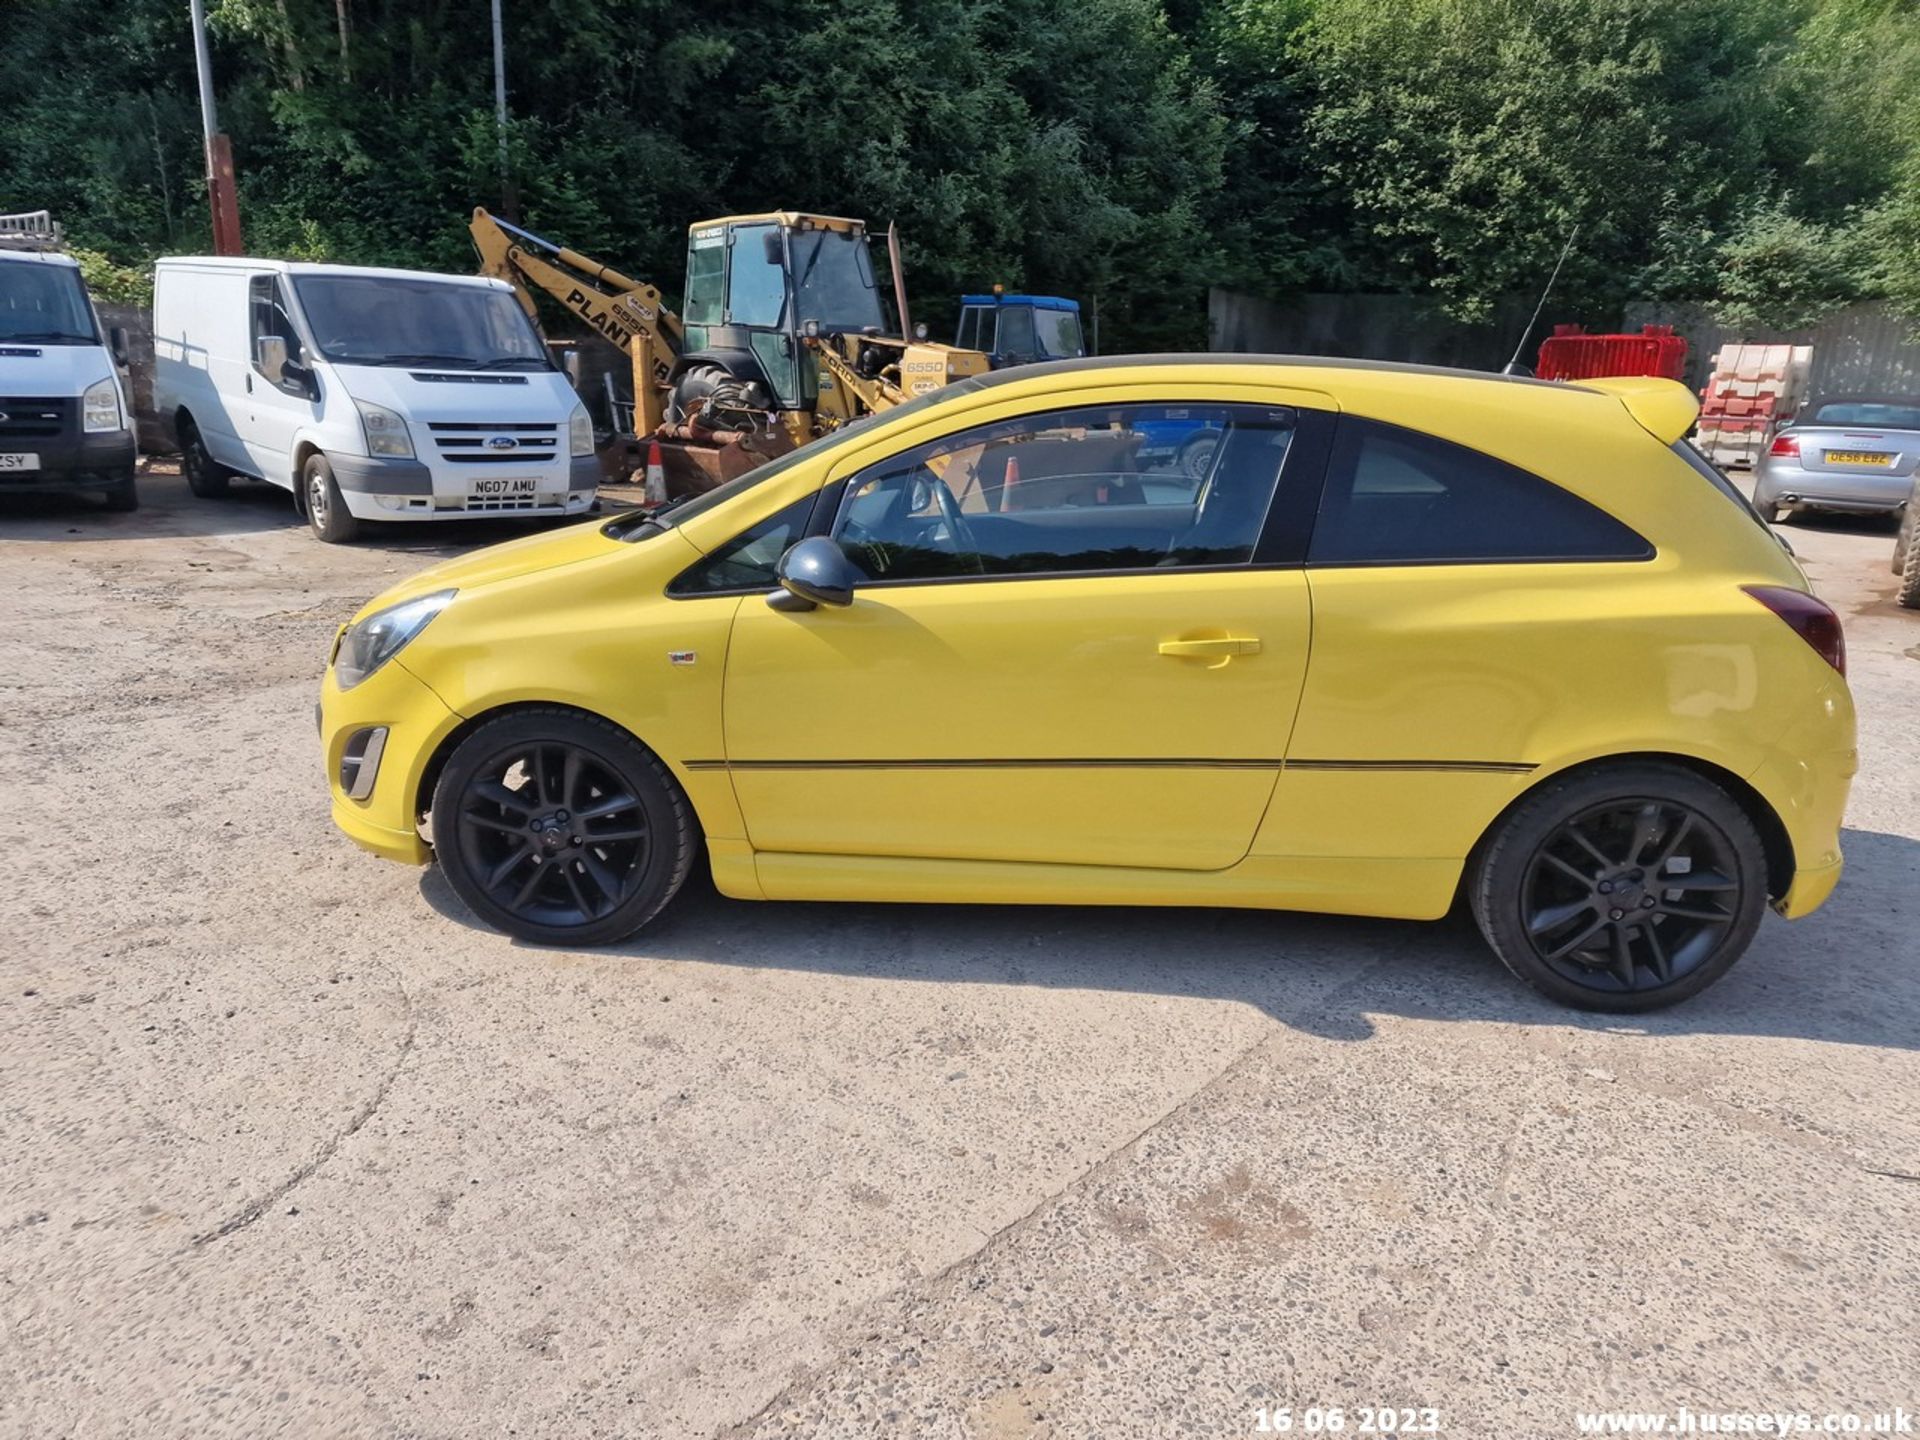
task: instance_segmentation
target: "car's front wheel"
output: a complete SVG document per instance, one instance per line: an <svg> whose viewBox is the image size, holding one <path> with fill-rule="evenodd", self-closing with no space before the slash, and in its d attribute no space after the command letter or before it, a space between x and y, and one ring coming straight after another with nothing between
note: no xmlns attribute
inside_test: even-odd
<svg viewBox="0 0 1920 1440"><path fill-rule="evenodd" d="M1600 767L1548 783L1513 807L1483 845L1469 883L1472 908L1484 935L1500 959L1520 977L1563 1004L1619 1013L1654 1010L1697 994L1722 976L1748 947L1765 909L1767 876L1764 848L1752 821L1727 792L1700 775L1677 766L1649 763Z"/></svg>
<svg viewBox="0 0 1920 1440"><path fill-rule="evenodd" d="M569 710L543 707L510 713L480 726L459 744L439 777L432 801L432 830L437 857L451 886L483 920L518 938L549 945L596 945L620 940L646 925L673 897L689 873L697 839L691 808L660 760L619 728L599 719Z"/></svg>

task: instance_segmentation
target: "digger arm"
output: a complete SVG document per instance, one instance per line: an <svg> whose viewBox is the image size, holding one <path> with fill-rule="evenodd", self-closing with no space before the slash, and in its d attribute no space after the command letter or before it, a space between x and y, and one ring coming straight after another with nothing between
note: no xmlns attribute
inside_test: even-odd
<svg viewBox="0 0 1920 1440"><path fill-rule="evenodd" d="M632 362L636 434L649 435L663 422L675 363L683 348L684 331L680 318L666 306L656 286L631 278L576 251L544 239L476 208L469 226L484 274L510 284L528 317L537 319L533 288L546 291L603 338L629 355Z"/></svg>
<svg viewBox="0 0 1920 1440"><path fill-rule="evenodd" d="M832 376L836 388L845 399L840 404L830 405L823 400L817 413L824 419L830 416L837 425L862 415L880 412L903 403L908 397L899 387L883 376L868 380L862 376L841 349L841 339L837 336L822 336L807 342L820 366Z"/></svg>

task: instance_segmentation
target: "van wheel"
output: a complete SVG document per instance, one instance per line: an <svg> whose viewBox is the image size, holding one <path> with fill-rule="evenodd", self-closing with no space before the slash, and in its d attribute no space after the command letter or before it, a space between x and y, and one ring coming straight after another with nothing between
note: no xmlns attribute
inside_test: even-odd
<svg viewBox="0 0 1920 1440"><path fill-rule="evenodd" d="M360 522L346 508L329 462L324 454L316 452L307 459L302 468L302 500L312 532L319 539L328 543L348 543L359 535Z"/></svg>
<svg viewBox="0 0 1920 1440"><path fill-rule="evenodd" d="M105 507L110 512L123 513L132 512L138 509L138 496L135 476L131 473L104 491Z"/></svg>
<svg viewBox="0 0 1920 1440"><path fill-rule="evenodd" d="M190 419L181 421L180 434L183 471L191 493L200 498L219 498L227 493L231 472L216 462L207 448L196 424Z"/></svg>
<svg viewBox="0 0 1920 1440"><path fill-rule="evenodd" d="M437 859L454 891L487 923L517 938L548 945L597 945L621 940L651 921L679 890L691 867L697 837L689 804L659 759L623 731L603 720L554 707L516 711L480 725L454 749L432 798L432 831Z"/></svg>
<svg viewBox="0 0 1920 1440"><path fill-rule="evenodd" d="M1762 841L1749 817L1725 791L1688 769L1652 763L1602 767L1544 785L1507 814L1482 848L1468 894L1479 926L1498 957L1520 977L1564 1005L1627 1014L1660 1008L1697 994L1722 976L1748 947L1765 909L1767 871Z"/></svg>

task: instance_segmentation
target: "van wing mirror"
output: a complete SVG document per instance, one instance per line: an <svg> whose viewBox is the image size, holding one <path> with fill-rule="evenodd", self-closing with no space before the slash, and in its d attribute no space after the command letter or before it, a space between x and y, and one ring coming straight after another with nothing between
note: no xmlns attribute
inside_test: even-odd
<svg viewBox="0 0 1920 1440"><path fill-rule="evenodd" d="M775 609L811 609L818 605L844 607L852 604L855 589L863 577L836 541L826 536L814 536L799 541L787 550L776 567L776 576L783 589L768 597Z"/></svg>
<svg viewBox="0 0 1920 1440"><path fill-rule="evenodd" d="M776 227L764 232L762 241L764 259L769 266L784 267L785 261L784 242L782 232Z"/></svg>
<svg viewBox="0 0 1920 1440"><path fill-rule="evenodd" d="M257 338L255 342L255 359L257 367L266 379L276 385L283 383L288 359L287 341L282 336L268 335Z"/></svg>
<svg viewBox="0 0 1920 1440"><path fill-rule="evenodd" d="M108 334L109 349L115 361L123 367L129 363L129 355L126 332L123 327L115 326L109 329Z"/></svg>
<svg viewBox="0 0 1920 1440"><path fill-rule="evenodd" d="M581 356L578 349L570 347L562 350L560 359L561 367L572 385L577 389L580 383L582 368Z"/></svg>

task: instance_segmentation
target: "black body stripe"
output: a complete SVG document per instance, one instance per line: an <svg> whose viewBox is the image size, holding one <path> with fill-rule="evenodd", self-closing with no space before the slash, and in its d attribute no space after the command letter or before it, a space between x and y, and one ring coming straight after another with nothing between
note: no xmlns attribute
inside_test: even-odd
<svg viewBox="0 0 1920 1440"><path fill-rule="evenodd" d="M1191 757L1125 758L1119 757L1043 758L912 758L890 759L777 759L728 761L721 759L700 759L681 762L690 771L805 771L1063 769L1198 769L1415 772L1445 772L1526 774L1538 767L1526 762L1442 760L1279 759L1264 758L1244 759Z"/></svg>

